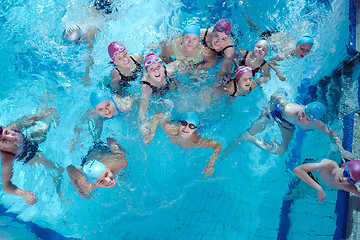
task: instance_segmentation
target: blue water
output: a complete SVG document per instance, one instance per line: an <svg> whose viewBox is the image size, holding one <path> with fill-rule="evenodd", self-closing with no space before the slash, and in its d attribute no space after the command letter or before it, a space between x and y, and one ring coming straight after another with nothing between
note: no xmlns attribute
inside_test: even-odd
<svg viewBox="0 0 360 240"><path fill-rule="evenodd" d="M215 173L207 179L200 173L213 152L208 149L185 149L172 145L162 131L158 130L154 141L148 146L143 146L137 124L137 108L133 107L127 116L107 121L101 139L111 136L127 149L128 166L113 189L97 189L92 200L82 199L76 194L67 174L63 174L62 190L65 194L62 200L57 194L50 175L51 171L39 166L15 164L13 181L18 187L34 191L39 198L35 206L24 205L23 199L0 192L0 203L22 220L32 222L43 228L49 228L67 237L94 239L105 237L115 239L274 239L278 237L282 216L282 205L284 200L291 198L293 202L287 214L289 221L287 235L289 239L315 235L317 239L330 239L335 230L334 206L336 201L336 191L327 190L327 199L321 203L316 203L316 191L305 185L296 185L295 190L288 197L289 184L296 182L291 168L308 157L318 160L324 158L339 159L339 154L336 146L329 137L316 131L307 132L292 142L287 153L282 156L275 156L246 143L239 146L221 162L219 158L215 165ZM0 87L1 91L0 124L6 124L22 115L34 112L40 102L57 107L61 117L59 126L48 131L48 140L39 147L48 158L65 168L69 164L79 165L82 157L92 144L91 126L85 126L81 139L84 145L70 155L70 141L75 135L72 130L89 106L88 98L90 93L108 80L112 67L107 52L107 45L113 41L122 42L130 53L146 54L149 50L146 46L181 30L190 19L197 20L204 29L225 16L231 21L239 48L251 49L256 41L257 33L251 31L240 12L239 1L159 1L155 0L137 1L115 1L119 8L97 36L92 54L95 64L90 73L91 85L84 88L81 81L86 65L85 60L88 54L86 45L71 45L60 38L65 26L82 19L86 8L90 5L88 1L2 1L0 12L1 32L0 61ZM204 81L191 80L187 75L178 78L192 86L170 96L170 101L161 102L159 107L152 106L149 113L153 114L160 110L171 110L171 118L177 118L181 112L197 109L201 119L201 133L203 137L220 141L225 148L249 126L266 106L272 93L280 89L289 93L289 101L307 98L298 93L304 75L311 78L309 85L316 84L319 79L329 75L347 58L346 45L348 41L348 11L347 1L290 1L280 0L271 4L267 1L243 1L242 9L263 28L275 28L288 31L295 39L305 32L312 32L316 39L312 52L303 60L285 61L280 68L288 78L289 82L280 82L272 72L272 81L245 97L238 97L230 107L221 99L217 102L205 103L207 89L215 79L210 76ZM258 137L281 139L276 125ZM336 120L327 123L341 135L341 122Z"/></svg>

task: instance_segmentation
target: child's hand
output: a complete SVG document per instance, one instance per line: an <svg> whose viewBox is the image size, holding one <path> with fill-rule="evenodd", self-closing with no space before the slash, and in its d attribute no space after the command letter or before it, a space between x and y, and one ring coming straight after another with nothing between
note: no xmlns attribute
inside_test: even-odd
<svg viewBox="0 0 360 240"><path fill-rule="evenodd" d="M316 201L319 202L323 201L326 197L326 195L322 188L318 190L317 191L317 192L319 199Z"/></svg>
<svg viewBox="0 0 360 240"><path fill-rule="evenodd" d="M37 201L38 198L37 198L36 194L30 191L22 190L21 191L21 195L25 201L26 203L26 204L30 205L34 205Z"/></svg>
<svg viewBox="0 0 360 240"><path fill-rule="evenodd" d="M276 73L276 74L281 81L287 81L287 79L283 74L279 72L280 73Z"/></svg>
<svg viewBox="0 0 360 240"><path fill-rule="evenodd" d="M205 178L206 178L212 174L214 173L214 167L212 166L206 165L201 173L204 173L205 171Z"/></svg>

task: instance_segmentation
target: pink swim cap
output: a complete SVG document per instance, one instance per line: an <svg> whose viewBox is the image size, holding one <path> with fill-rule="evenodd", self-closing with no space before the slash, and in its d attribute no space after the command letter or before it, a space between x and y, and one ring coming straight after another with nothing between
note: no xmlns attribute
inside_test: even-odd
<svg viewBox="0 0 360 240"><path fill-rule="evenodd" d="M108 49L108 53L111 59L114 60L115 56L119 54L125 50L126 50L124 46L124 45L121 44L117 42L113 42L109 44Z"/></svg>
<svg viewBox="0 0 360 240"><path fill-rule="evenodd" d="M235 77L238 82L242 75L244 75L246 73L251 73L252 75L252 71L251 67L244 66L240 66L240 67L236 69L235 73Z"/></svg>
<svg viewBox="0 0 360 240"><path fill-rule="evenodd" d="M231 32L231 25L229 20L225 19L222 19L218 21L215 25L213 31L214 32L218 31L219 32L223 32L227 35L229 35Z"/></svg>
<svg viewBox="0 0 360 240"><path fill-rule="evenodd" d="M151 52L147 54L144 59L144 65L147 72L148 67L149 67L154 64L158 63L162 63L162 61L160 57L153 52Z"/></svg>
<svg viewBox="0 0 360 240"><path fill-rule="evenodd" d="M348 162L348 169L351 174L353 179L357 182L360 181L360 160L352 160ZM345 168L346 163L344 163L341 167L341 168Z"/></svg>

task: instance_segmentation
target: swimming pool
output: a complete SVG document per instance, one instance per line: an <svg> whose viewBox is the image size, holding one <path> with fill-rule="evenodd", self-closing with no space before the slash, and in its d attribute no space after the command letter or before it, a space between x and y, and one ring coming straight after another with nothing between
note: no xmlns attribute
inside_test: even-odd
<svg viewBox="0 0 360 240"><path fill-rule="evenodd" d="M127 117L106 121L102 139L113 135L128 151L128 166L124 174L119 175L120 182L111 190L96 190L93 200L83 200L76 194L66 172L62 184L64 200L58 196L48 170L40 166L15 165L14 183L23 189L32 189L40 198L35 206L26 206L20 198L0 192L0 202L9 212L18 214L17 218L57 232L66 237L93 239L104 237L116 239L270 239L281 238L283 233L290 239L297 239L301 236L314 236L318 239L331 239L335 230L335 213L336 191L327 191L328 198L323 203L316 203L316 193L308 186L295 184L296 180L291 171L293 167L308 157L318 160L323 158L340 159L336 146L327 135L318 135L316 131L306 132L297 131L296 140L292 142L287 153L282 156L272 155L244 142L222 161L218 159L215 166L215 173L207 179L200 173L211 155L211 149L185 149L172 145L162 131L158 132L153 142L148 147L142 144L136 120L137 108L133 108ZM140 53L144 55L149 51L145 46L183 28L189 19L197 20L205 28L223 17L230 18L240 48L251 49L256 40L257 34L251 31L240 13L239 1L174 1L115 1L119 9L106 24L96 39L93 54L95 63L90 75L92 82L90 86L84 87L81 82L86 65L87 50L85 45L72 45L65 42L61 36L66 25L82 18L81 12L89 5L89 1L9 1L1 3L1 69L0 74L1 124L7 123L20 115L34 112L39 102L44 101L58 108L61 118L60 126L48 132L48 140L40 147L48 158L64 167L70 164L78 165L91 144L90 131L86 131L81 136L84 146L69 155L69 142L74 136L72 129L89 106L88 99L90 93L108 79L111 68L106 49L111 41L121 41L131 53ZM172 110L172 117L177 118L181 112L198 109L201 120L201 132L204 137L220 141L225 147L255 120L266 105L272 93L280 89L287 92L292 100L303 100L308 92L299 92L298 87L313 85L325 76L329 76L347 57L346 51L348 22L348 6L345 0L323 1L278 1L271 6L267 0L243 2L242 8L264 28L276 27L280 30L286 30L297 39L303 32L312 32L316 38L315 49L302 61L295 60L285 62L282 69L290 81L281 83L272 72L273 79L261 89L254 90L249 96L237 98L231 106L227 106L223 101L205 104L200 95L214 79L209 79L205 82L191 80L185 75L179 79L192 85L180 94L174 94L169 102L163 102L162 107ZM341 134L341 121L329 117L328 122L337 132ZM275 135L276 141L281 139L275 127L262 134L266 138ZM289 199L293 200L285 212L284 204ZM310 76L309 83L303 80Z"/></svg>

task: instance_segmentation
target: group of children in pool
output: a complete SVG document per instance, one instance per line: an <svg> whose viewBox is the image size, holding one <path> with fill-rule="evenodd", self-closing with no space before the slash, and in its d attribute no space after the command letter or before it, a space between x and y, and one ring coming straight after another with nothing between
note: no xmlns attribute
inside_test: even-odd
<svg viewBox="0 0 360 240"><path fill-rule="evenodd" d="M184 147L202 147L215 149L203 172L206 177L214 173L214 165L222 149L221 142L203 139L195 130L199 127L200 120L197 112L187 112L181 117L179 125L170 123L163 113L157 113L149 124L147 114L150 99L157 97L164 98L167 92L175 90L178 83L173 77L176 69L190 69L210 68L217 64L218 60L222 59L220 71L216 76L221 80L212 86L215 91L235 97L247 94L253 89L270 79L270 68L274 69L280 80L286 80L283 74L275 68L276 62L287 57L296 56L303 59L311 49L314 41L310 34L304 34L296 43L288 40L282 32L272 31L263 31L262 38L255 45L253 51L236 51L231 38L231 23L226 19L222 19L210 28L202 30L196 22L191 22L184 28L182 36L161 42L161 52L159 56L152 51L143 58L140 54L129 54L124 45L117 42L109 43L108 52L114 64L114 68L111 72L110 90L115 94L111 96L102 90L96 90L91 93L90 102L93 108L87 112L87 116L93 119L101 134L102 122L129 110L133 102L133 98L129 92L132 82L141 77L142 88L138 114L143 143L148 145L154 137L159 124L173 144ZM308 173L319 169L322 177L335 188L353 192L360 195L355 183L360 180L360 160L354 160L353 154L343 149L339 135L320 120L326 112L325 106L319 102L313 102L305 106L294 103L288 103L282 94L276 93L271 96L269 108L263 110L259 118L234 143L233 147L240 141L250 142L267 151L280 155L285 153L295 130L295 125L305 129L315 128L332 137L339 149L343 159L349 160L341 168L333 161L325 159L318 163L309 163L294 168L294 173L307 183L317 190L320 202L326 197L322 188ZM57 179L64 169L55 165L38 150L38 144L44 141L51 121L59 118L55 108L47 108L37 114L29 115L10 123L5 127L0 126L0 141L3 190L7 193L23 197L27 204L34 204L37 200L35 193L20 189L11 182L13 174L13 164L15 160L31 163L38 162L58 172ZM81 197L88 198L96 187L109 188L115 185L114 175L127 166L125 151L114 138L107 138L107 143L97 142L89 149L88 153L82 160L82 167L68 166L66 169L73 185ZM280 129L283 140L280 144L273 140L269 142L257 139L255 135L265 130L266 126L272 122L276 122ZM64 38L77 43L85 34L80 27L73 25L66 30ZM268 63L263 59L272 47L279 54ZM34 125L42 121L30 134L26 135L21 132ZM249 24L255 25L246 15ZM254 78L256 73L263 74ZM232 74L233 64L236 70Z"/></svg>

